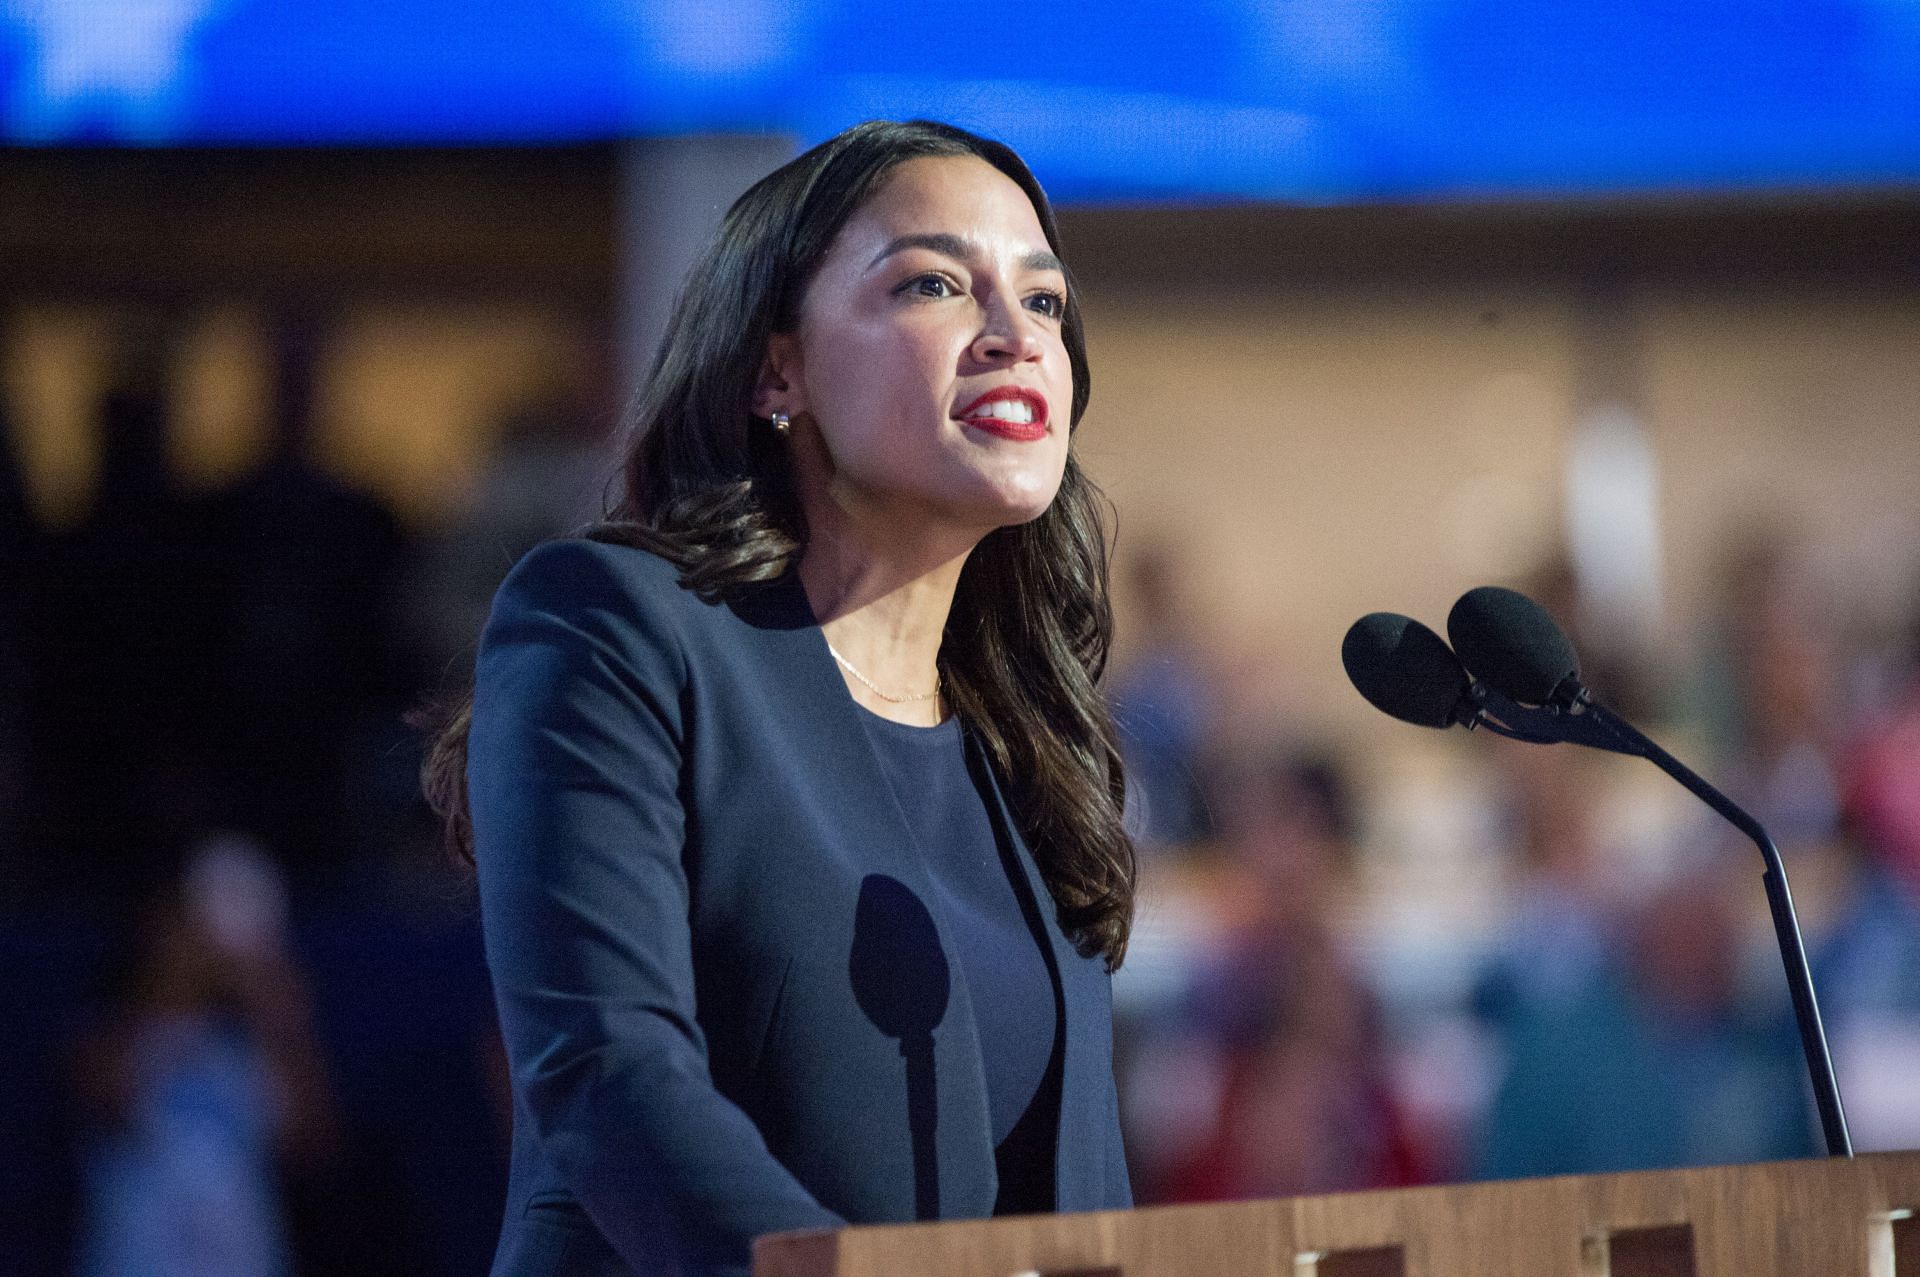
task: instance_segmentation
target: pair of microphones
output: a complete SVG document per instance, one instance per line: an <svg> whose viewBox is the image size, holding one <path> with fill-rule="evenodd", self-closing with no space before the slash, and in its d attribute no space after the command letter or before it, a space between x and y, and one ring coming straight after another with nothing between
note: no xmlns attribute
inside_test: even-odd
<svg viewBox="0 0 1920 1277"><path fill-rule="evenodd" d="M1446 622L1449 642L1415 619L1381 611L1362 617L1349 628L1342 645L1342 661L1357 690L1373 706L1402 721L1439 730L1461 725L1532 744L1572 743L1650 760L1747 835L1760 850L1766 867L1763 880L1829 1155L1851 1157L1851 1141L1783 864L1773 840L1757 820L1648 737L1602 704L1580 680L1576 648L1545 608L1514 590L1488 586L1470 590L1455 603Z"/></svg>
<svg viewBox="0 0 1920 1277"><path fill-rule="evenodd" d="M1349 629L1342 646L1343 665L1358 690L1376 708L1403 721L1434 728L1483 726L1500 734L1544 741L1562 739L1551 728L1594 703L1579 680L1574 647L1544 608L1515 591L1489 586L1467 591L1451 609L1446 627L1453 646L1421 622L1399 614L1376 612L1362 618Z"/></svg>

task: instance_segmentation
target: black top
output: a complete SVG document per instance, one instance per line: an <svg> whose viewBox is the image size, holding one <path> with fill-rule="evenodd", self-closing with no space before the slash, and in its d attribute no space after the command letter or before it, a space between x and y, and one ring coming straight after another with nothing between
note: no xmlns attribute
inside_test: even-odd
<svg viewBox="0 0 1920 1277"><path fill-rule="evenodd" d="M1044 925L1012 849L989 817L990 803L969 768L958 716L932 728L899 724L863 709L861 715L908 823L928 864L938 916L958 955L969 987L982 993L975 1000L999 1186L994 1209L996 1216L1055 1210L1054 1159L1061 1067L1060 1003L1047 953Z"/></svg>

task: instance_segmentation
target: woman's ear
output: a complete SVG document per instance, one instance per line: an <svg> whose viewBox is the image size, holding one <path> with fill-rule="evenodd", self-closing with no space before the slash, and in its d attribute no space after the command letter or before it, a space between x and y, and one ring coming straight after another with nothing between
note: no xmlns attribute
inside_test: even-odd
<svg viewBox="0 0 1920 1277"><path fill-rule="evenodd" d="M799 342L794 334L775 333L769 338L768 349L754 388L752 408L755 415L766 418L779 411L793 418L806 410L801 390Z"/></svg>

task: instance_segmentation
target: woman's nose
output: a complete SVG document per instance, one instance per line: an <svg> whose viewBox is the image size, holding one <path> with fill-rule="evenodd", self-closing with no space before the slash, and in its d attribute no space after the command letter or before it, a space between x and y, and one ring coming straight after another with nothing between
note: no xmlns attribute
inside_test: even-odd
<svg viewBox="0 0 1920 1277"><path fill-rule="evenodd" d="M1023 362L1037 358L1043 348L1036 326L1037 318L1014 300L989 307L980 333L973 344L975 356L985 362L1004 360Z"/></svg>

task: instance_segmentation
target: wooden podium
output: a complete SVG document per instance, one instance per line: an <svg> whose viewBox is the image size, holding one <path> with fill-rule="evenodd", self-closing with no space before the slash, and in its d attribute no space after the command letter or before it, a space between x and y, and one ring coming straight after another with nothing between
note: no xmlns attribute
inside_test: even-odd
<svg viewBox="0 0 1920 1277"><path fill-rule="evenodd" d="M1920 1277L1920 1153L1887 1153L1832 1160L1471 1184L1227 1204L1152 1207L1128 1211L779 1234L756 1242L754 1277L1684 1277Z"/></svg>

